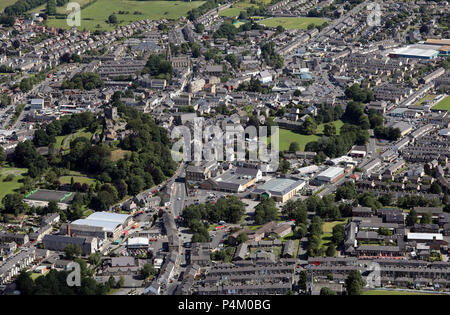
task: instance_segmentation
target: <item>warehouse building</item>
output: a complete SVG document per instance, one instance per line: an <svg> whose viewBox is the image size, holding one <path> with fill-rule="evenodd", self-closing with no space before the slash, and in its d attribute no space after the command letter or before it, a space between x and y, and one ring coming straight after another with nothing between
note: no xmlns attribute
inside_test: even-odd
<svg viewBox="0 0 450 315"><path fill-rule="evenodd" d="M71 225L83 226L100 227L106 232L108 237L112 238L116 238L120 236L127 227L131 225L132 221L132 217L128 215L124 214L120 214L107 212L95 212L85 219L80 219L73 221Z"/></svg>
<svg viewBox="0 0 450 315"><path fill-rule="evenodd" d="M292 198L295 194L305 186L305 181L287 178L274 178L263 184L257 187L252 193L252 197L260 199L265 197L266 198L272 198L276 201L281 202L285 202Z"/></svg>
<svg viewBox="0 0 450 315"><path fill-rule="evenodd" d="M319 174L316 178L319 182L328 183L334 183L345 175L344 170L345 172L344 168L338 167L331 167Z"/></svg>
<svg viewBox="0 0 450 315"><path fill-rule="evenodd" d="M418 48L410 46L400 48L396 49L389 54L389 57L394 58L405 58L420 59L429 60L434 59L438 56L439 52L438 50L430 49Z"/></svg>

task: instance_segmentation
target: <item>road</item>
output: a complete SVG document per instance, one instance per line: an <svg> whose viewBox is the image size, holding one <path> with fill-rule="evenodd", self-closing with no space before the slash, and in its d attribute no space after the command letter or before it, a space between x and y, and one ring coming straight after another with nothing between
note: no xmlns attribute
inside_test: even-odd
<svg viewBox="0 0 450 315"><path fill-rule="evenodd" d="M186 183L182 182L175 181L173 185L173 188L171 196L171 203L174 216L176 217L180 216L184 207L185 200L186 196L186 189L185 184Z"/></svg>

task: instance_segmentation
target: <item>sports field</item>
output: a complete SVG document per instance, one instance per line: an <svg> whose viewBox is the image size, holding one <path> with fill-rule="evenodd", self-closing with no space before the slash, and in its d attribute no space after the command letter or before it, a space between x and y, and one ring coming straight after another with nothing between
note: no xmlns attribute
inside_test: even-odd
<svg viewBox="0 0 450 315"><path fill-rule="evenodd" d="M107 22L109 16L115 14L117 18L119 26L125 25L135 21L147 19L157 20L162 19L178 19L186 14L191 9L199 7L205 1L194 1L190 2L178 1L140 1L118 0L98 0L81 10L81 25L78 29L97 30L112 30L118 27ZM66 19L61 19L49 18L47 25L52 27L69 29L70 28L67 24ZM124 14L119 14L120 11Z"/></svg>
<svg viewBox="0 0 450 315"><path fill-rule="evenodd" d="M433 105L432 110L444 110L449 111L450 109L450 95L446 95L448 96L442 100L434 106Z"/></svg>
<svg viewBox="0 0 450 315"><path fill-rule="evenodd" d="M286 29L307 29L308 25L312 24L316 25L321 25L327 21L326 19L313 17L278 17L276 18L268 18L260 21L259 23L266 26L271 27L276 27L280 25Z"/></svg>

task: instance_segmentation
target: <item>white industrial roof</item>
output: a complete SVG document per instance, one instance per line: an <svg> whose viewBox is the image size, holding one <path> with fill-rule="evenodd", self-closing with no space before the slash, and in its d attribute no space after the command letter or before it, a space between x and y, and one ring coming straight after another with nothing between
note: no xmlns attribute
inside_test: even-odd
<svg viewBox="0 0 450 315"><path fill-rule="evenodd" d="M408 239L412 239L429 240L433 240L434 236L436 239L437 240L443 240L443 235L439 233L408 233L407 235Z"/></svg>
<svg viewBox="0 0 450 315"><path fill-rule="evenodd" d="M79 225L83 225L97 227L102 227L104 231L109 232L114 232L118 225L123 225L130 215L123 214L119 214L108 212L95 212L85 219L79 219L72 222L72 224Z"/></svg>
<svg viewBox="0 0 450 315"><path fill-rule="evenodd" d="M330 167L318 175L318 177L326 177L333 178L344 172L344 169L340 167Z"/></svg>
<svg viewBox="0 0 450 315"><path fill-rule="evenodd" d="M127 246L128 246L143 245L141 246L149 245L149 239L144 237L137 237L133 238L129 238L127 241Z"/></svg>
<svg viewBox="0 0 450 315"><path fill-rule="evenodd" d="M415 48L408 46L400 48L398 48L391 52L393 54L408 55L415 56L419 56L430 57L435 55L438 54L438 50L428 49Z"/></svg>
<svg viewBox="0 0 450 315"><path fill-rule="evenodd" d="M120 223L104 221L100 220L83 219L80 219L73 221L72 224L77 225L83 225L95 227L99 227L103 228L103 231L108 232L114 232L114 231Z"/></svg>

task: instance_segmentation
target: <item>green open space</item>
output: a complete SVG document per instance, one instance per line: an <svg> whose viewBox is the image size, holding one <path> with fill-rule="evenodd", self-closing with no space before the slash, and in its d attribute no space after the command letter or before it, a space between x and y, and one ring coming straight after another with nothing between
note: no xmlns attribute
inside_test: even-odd
<svg viewBox="0 0 450 315"><path fill-rule="evenodd" d="M39 6L35 8L29 10L28 13L45 13L47 5L46 3L44 4ZM95 2L97 0L72 0L69 2L73 2L77 3L82 7L86 6L87 4ZM70 12L66 10L68 4L64 4L66 5L56 7L56 13L59 14L66 14L70 13Z"/></svg>
<svg viewBox="0 0 450 315"><path fill-rule="evenodd" d="M19 180L23 179L23 175L27 172L27 169L21 168L14 168L7 167L3 168L0 168L0 203L4 196L8 194L14 193L16 189L20 188L23 184ZM5 178L10 174L14 175L14 177L12 181L4 181Z"/></svg>
<svg viewBox="0 0 450 315"><path fill-rule="evenodd" d="M325 124L323 123L318 125L316 130L316 134L312 135L304 135L287 129L279 128L279 150L284 151L289 150L289 147L292 142L296 142L299 144L301 152L305 150L305 146L310 142L317 141L323 134ZM336 131L339 136L340 130L344 123L340 120L332 122L336 127ZM272 141L270 136L268 139L268 145Z"/></svg>
<svg viewBox="0 0 450 315"><path fill-rule="evenodd" d="M274 18L269 18L259 21L260 24L270 27L274 27L281 26L286 29L307 29L309 24L313 24L317 26L324 24L327 20L322 18L310 17L272 17Z"/></svg>
<svg viewBox="0 0 450 315"><path fill-rule="evenodd" d="M324 233L332 233L334 226L341 224L345 224L345 221L332 221L330 222L324 222L322 229Z"/></svg>
<svg viewBox="0 0 450 315"><path fill-rule="evenodd" d="M446 111L450 110L450 95L447 95L444 99L437 103L436 105L432 107L432 110L446 110Z"/></svg>
<svg viewBox="0 0 450 315"><path fill-rule="evenodd" d="M170 19L174 20L186 15L187 12L202 5L205 1L194 1L190 2L178 1L140 1L118 0L98 0L81 10L81 25L76 28L85 29L93 31L98 30L112 30L135 21L147 19L155 20L166 19ZM58 19L51 16L47 22L48 26L59 28L67 29L72 28L67 25L66 19ZM107 22L108 18L112 14L116 15L118 21L117 25L111 24ZM119 11L127 13L119 15Z"/></svg>
<svg viewBox="0 0 450 315"><path fill-rule="evenodd" d="M1 0L0 3L0 12L3 12L4 9L9 6L15 3L18 0Z"/></svg>
<svg viewBox="0 0 450 315"><path fill-rule="evenodd" d="M422 103L426 101L430 101L434 99L437 96L435 95L428 94L424 96L418 101L418 102L414 104L414 106L418 106L422 105Z"/></svg>
<svg viewBox="0 0 450 315"><path fill-rule="evenodd" d="M272 0L264 0L252 1L255 3L252 3L248 0L244 0L234 3L230 8L223 10L219 13L220 16L229 17L235 17L239 16L240 12L245 10L250 7L258 7L261 5L265 5L269 4Z"/></svg>

